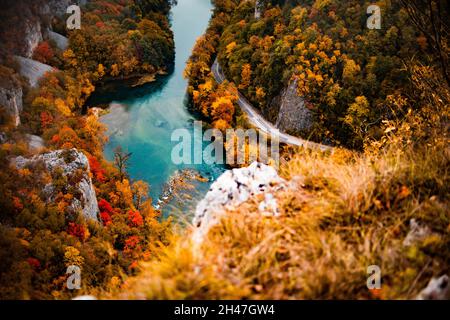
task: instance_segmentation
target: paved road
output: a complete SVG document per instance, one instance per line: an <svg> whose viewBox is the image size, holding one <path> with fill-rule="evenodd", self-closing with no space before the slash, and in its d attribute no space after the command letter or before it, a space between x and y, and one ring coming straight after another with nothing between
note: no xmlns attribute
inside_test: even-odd
<svg viewBox="0 0 450 320"><path fill-rule="evenodd" d="M240 107L248 116L249 122L263 132L269 135L279 135L279 141L286 144L297 146L301 146L310 149L319 149L323 151L326 151L334 149L332 147L320 144L299 138L279 131L273 124L268 121L260 114L258 110L254 108L242 94L238 91L238 103ZM219 84L226 80L223 72L216 58L211 68L215 79Z"/></svg>

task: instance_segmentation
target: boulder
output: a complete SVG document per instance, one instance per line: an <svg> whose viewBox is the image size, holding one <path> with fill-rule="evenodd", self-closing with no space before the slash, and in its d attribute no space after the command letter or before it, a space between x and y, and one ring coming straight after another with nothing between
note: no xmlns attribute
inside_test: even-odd
<svg viewBox="0 0 450 320"><path fill-rule="evenodd" d="M75 149L69 150L59 150L35 156L31 158L18 157L13 160L14 165L19 169L36 166L37 164L42 162L49 173L54 173L56 169L61 168L63 174L71 183L75 183L77 191L74 196L69 208L73 213L80 212L88 219L98 221L98 212L99 212L96 194L90 175L90 169L87 157L81 152ZM48 184L42 187L48 203L54 201L56 190L52 184Z"/></svg>
<svg viewBox="0 0 450 320"><path fill-rule="evenodd" d="M48 72L56 70L50 66L31 59L19 56L15 56L15 58L19 64L20 68L20 73L23 77L27 78L31 87L36 87L40 79Z"/></svg>
<svg viewBox="0 0 450 320"><path fill-rule="evenodd" d="M47 33L48 39L52 41L56 44L57 48L63 51L64 51L68 48L69 44L69 42L68 38L58 33L48 30Z"/></svg>
<svg viewBox="0 0 450 320"><path fill-rule="evenodd" d="M314 116L311 110L307 108L304 98L298 95L297 90L297 81L292 81L282 92L278 99L277 103L279 108L278 115L276 121L276 126L280 131L297 134L297 133L308 132L312 127L314 120Z"/></svg>
<svg viewBox="0 0 450 320"><path fill-rule="evenodd" d="M449 278L446 274L438 278L431 278L426 288L423 289L416 298L418 300L446 300L450 299L450 283Z"/></svg>
<svg viewBox="0 0 450 320"><path fill-rule="evenodd" d="M203 199L197 205L193 222L195 230L194 233L194 240L198 242L202 240L203 236L208 232L209 228L219 222L224 213L228 210L234 210L241 204L258 195L264 195L264 199L259 205L259 210L262 216L275 216L279 215L279 211L277 201L274 195L277 191L284 189L287 185L285 180L281 178L273 167L265 165L261 163L255 162L248 167L226 171L213 183L209 191Z"/></svg>
<svg viewBox="0 0 450 320"><path fill-rule="evenodd" d="M43 41L43 37L41 23L39 19L34 19L30 18L25 21L25 36L23 41L24 47L23 45L21 54L28 58L31 58L35 49L39 44L39 43Z"/></svg>

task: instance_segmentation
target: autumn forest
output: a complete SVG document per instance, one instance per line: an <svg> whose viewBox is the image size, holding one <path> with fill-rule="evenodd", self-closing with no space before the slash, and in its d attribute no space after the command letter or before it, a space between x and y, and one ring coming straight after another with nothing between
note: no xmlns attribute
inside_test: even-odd
<svg viewBox="0 0 450 320"><path fill-rule="evenodd" d="M0 299L64 300L87 296L89 299L450 299L449 141L450 72L450 8L447 0L75 0L81 9L81 28L68 28L67 22L76 12L65 11L72 3L64 0L0 0ZM170 155L159 146L172 144L166 133L178 129L180 118L187 131L194 119L225 134L228 128L267 131L267 127L280 130L286 139L281 141L279 163L251 164L249 139L241 145L247 163L198 168L169 166ZM189 58L180 62L185 45L177 32L190 26L181 18L189 6L204 6L211 16L186 17L186 21L203 20L205 28L189 43ZM375 264L382 273L381 287L369 285L367 269ZM127 89L125 99L93 104L96 99L108 97L104 92ZM163 185L140 172L152 167L155 174L172 178ZM155 121L148 115L161 109L168 115ZM369 25L378 13L380 26ZM181 207L176 201L195 204ZM223 148L236 148L228 141Z"/></svg>

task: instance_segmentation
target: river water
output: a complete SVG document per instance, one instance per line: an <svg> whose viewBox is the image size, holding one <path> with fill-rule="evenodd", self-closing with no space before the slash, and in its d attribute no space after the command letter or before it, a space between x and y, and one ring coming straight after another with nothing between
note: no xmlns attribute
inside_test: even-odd
<svg viewBox="0 0 450 320"><path fill-rule="evenodd" d="M150 193L156 205L161 198L164 187L171 176L178 170L186 168L194 168L210 181L207 183L195 184L194 197L200 197L209 187L209 183L224 171L224 167L216 165L175 165L171 158L172 149L178 142L171 142L171 136L174 129L186 128L193 132L193 123L196 119L187 109L188 102L186 94L187 82L183 77L184 68L197 38L204 33L211 15L212 6L209 0L178 0L178 4L172 8L171 17L172 29L174 33L176 52L176 59L173 73L168 76L163 77L155 83L137 89L125 88L119 88L104 97L102 103L109 103L109 113L102 117L101 121L108 126L109 141L104 150L107 159L113 160L115 147L121 146L124 151L133 153L127 171L133 180L145 180L151 187Z"/></svg>

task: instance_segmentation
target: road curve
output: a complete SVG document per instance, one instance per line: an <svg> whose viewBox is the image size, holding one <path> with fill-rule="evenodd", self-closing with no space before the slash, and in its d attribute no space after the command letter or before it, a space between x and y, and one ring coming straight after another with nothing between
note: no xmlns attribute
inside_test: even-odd
<svg viewBox="0 0 450 320"><path fill-rule="evenodd" d="M242 94L238 91L238 104L243 111L248 115L249 122L263 132L268 135L278 135L280 142L291 145L305 147L305 148L326 151L332 150L333 147L328 146L310 141L299 138L279 131L275 126L264 118L257 109L254 108ZM216 58L211 68L211 70L216 81L219 84L226 80L223 72Z"/></svg>

